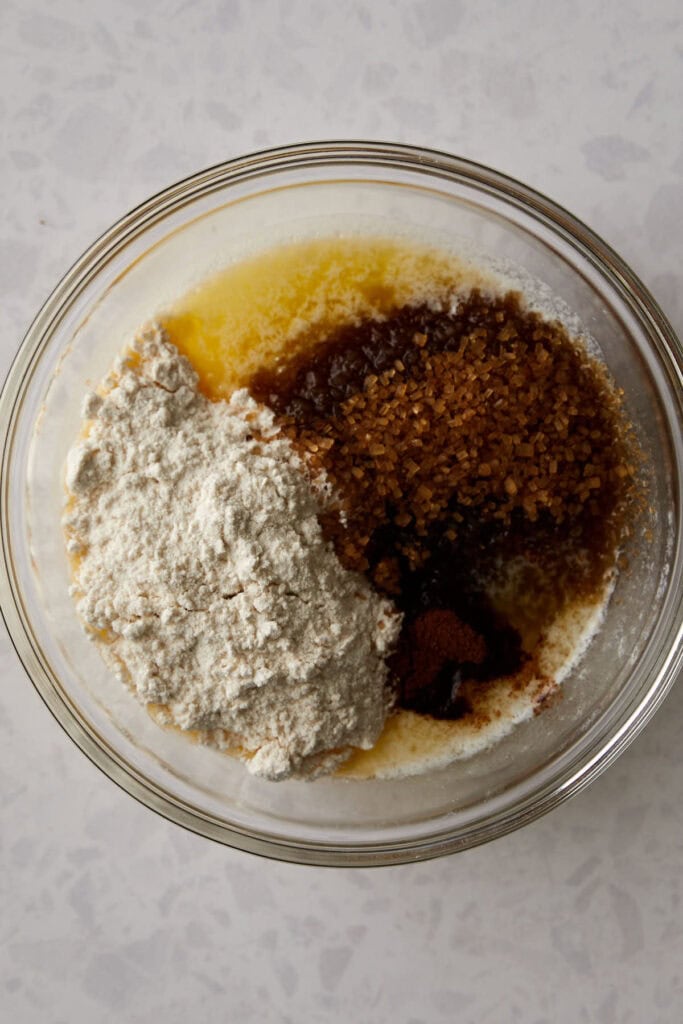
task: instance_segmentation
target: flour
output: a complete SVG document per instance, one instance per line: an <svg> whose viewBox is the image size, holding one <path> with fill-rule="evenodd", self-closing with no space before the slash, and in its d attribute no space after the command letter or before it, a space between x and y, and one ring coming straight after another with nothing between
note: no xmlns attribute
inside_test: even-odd
<svg viewBox="0 0 683 1024"><path fill-rule="evenodd" d="M322 535L317 516L321 506L290 443L279 435L271 413L240 390L227 402L210 402L198 392L196 372L156 327L137 338L128 358L120 359L100 390L85 399L83 436L68 454L66 473L68 500L63 522L74 567L72 590L79 614L110 663L143 703L162 706L167 721L184 729L196 729L242 749L249 771L274 779L329 771L355 747L370 748L380 734L388 709L386 657L398 636L401 616L362 577L345 570Z"/></svg>

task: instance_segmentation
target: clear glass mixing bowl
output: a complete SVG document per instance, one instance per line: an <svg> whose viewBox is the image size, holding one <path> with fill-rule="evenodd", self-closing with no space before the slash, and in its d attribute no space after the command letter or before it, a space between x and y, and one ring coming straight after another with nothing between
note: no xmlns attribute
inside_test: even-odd
<svg viewBox="0 0 683 1024"><path fill-rule="evenodd" d="M119 221L89 249L55 289L30 328L7 379L0 403L2 554L0 592L3 613L18 654L40 695L68 734L109 777L150 808L202 835L253 852L306 864L379 865L433 857L481 843L529 822L590 782L613 761L649 719L668 691L681 664L682 365L680 344L651 296L624 263L589 229L547 199L501 174L445 154L402 146L366 143L325 143L281 149L230 161L170 187ZM486 752L442 770L396 781L328 780L274 784L251 777L238 762L159 728L110 674L78 622L68 591L68 571L59 522L63 497L61 473L66 451L79 429L79 405L87 382L99 379L132 331L212 270L279 241L340 231L349 223L373 233L412 233L521 268L566 302L590 333L619 386L648 458L651 509L648 538L630 552L630 570L620 576L603 627L564 687L564 699Z"/></svg>

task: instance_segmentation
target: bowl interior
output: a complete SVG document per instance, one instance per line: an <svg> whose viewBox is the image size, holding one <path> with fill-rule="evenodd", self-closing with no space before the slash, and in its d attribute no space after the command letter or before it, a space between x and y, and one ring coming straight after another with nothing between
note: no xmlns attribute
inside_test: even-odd
<svg viewBox="0 0 683 1024"><path fill-rule="evenodd" d="M156 809L212 837L279 856L335 862L370 861L375 854L398 860L468 845L488 836L493 822L521 822L534 802L556 795L623 735L671 653L671 604L680 588L680 442L672 387L637 312L598 263L562 230L534 211L476 183L428 174L418 169L395 171L335 167L224 180L130 217L117 234L90 255L37 326L40 346L26 373L15 412L8 473L8 544L13 588L29 646L25 660L39 688L73 736L108 773ZM646 531L628 551L630 568L620 575L603 625L579 666L564 683L564 700L483 753L435 772L396 781L328 780L274 784L251 777L236 761L160 728L108 672L95 646L86 639L68 593L68 569L61 536L62 468L67 450L79 430L80 403L87 384L99 380L132 332L213 270L279 242L346 232L399 235L440 245L493 266L539 296L574 328L577 318L621 389L647 458L651 510Z"/></svg>

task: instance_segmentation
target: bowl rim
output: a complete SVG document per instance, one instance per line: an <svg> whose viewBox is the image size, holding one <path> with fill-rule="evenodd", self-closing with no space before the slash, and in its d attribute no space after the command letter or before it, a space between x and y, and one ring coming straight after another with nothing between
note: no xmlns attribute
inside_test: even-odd
<svg viewBox="0 0 683 1024"><path fill-rule="evenodd" d="M155 784L117 754L62 697L31 633L30 619L16 585L9 540L10 474L11 441L32 372L50 338L51 330L77 295L98 273L116 249L185 204L237 182L281 171L339 164L377 165L461 181L523 210L566 241L605 277L641 324L678 401L678 420L683 423L683 349L668 321L644 284L608 244L576 217L538 191L495 169L439 150L389 142L348 140L311 142L262 150L224 161L179 180L140 203L100 235L73 264L48 296L28 329L10 367L0 395L0 532L3 541L0 562L0 609L14 649L34 687L54 718L87 757L111 780L145 806L186 829L235 848L274 859L321 866L378 866L425 860L485 843L527 824L586 787L616 759L645 726L665 698L683 664L683 595L679 595L667 656L645 693L606 740L565 767L559 786L556 777L534 790L516 806L497 811L463 838L448 829L432 831L419 838L353 844L286 839L232 825L197 810Z"/></svg>

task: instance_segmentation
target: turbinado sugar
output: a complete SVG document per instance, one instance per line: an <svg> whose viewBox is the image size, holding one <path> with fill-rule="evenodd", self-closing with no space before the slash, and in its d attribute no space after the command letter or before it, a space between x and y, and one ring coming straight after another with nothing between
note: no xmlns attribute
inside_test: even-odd
<svg viewBox="0 0 683 1024"><path fill-rule="evenodd" d="M524 520L547 532L591 551L591 564L585 585L601 585L623 533L637 469L634 441L622 413L621 400L606 371L559 323L550 323L525 309L515 293L492 299L474 290L453 312L424 307L407 307L388 318L341 329L313 351L272 372L258 374L249 389L282 415L285 430L312 465L323 468L344 498L340 518L328 525L344 565L372 573L376 584L394 593L399 586L396 556L413 568L425 563L433 546L433 527L438 524L448 538L456 542L464 520L474 517L503 531Z"/></svg>

